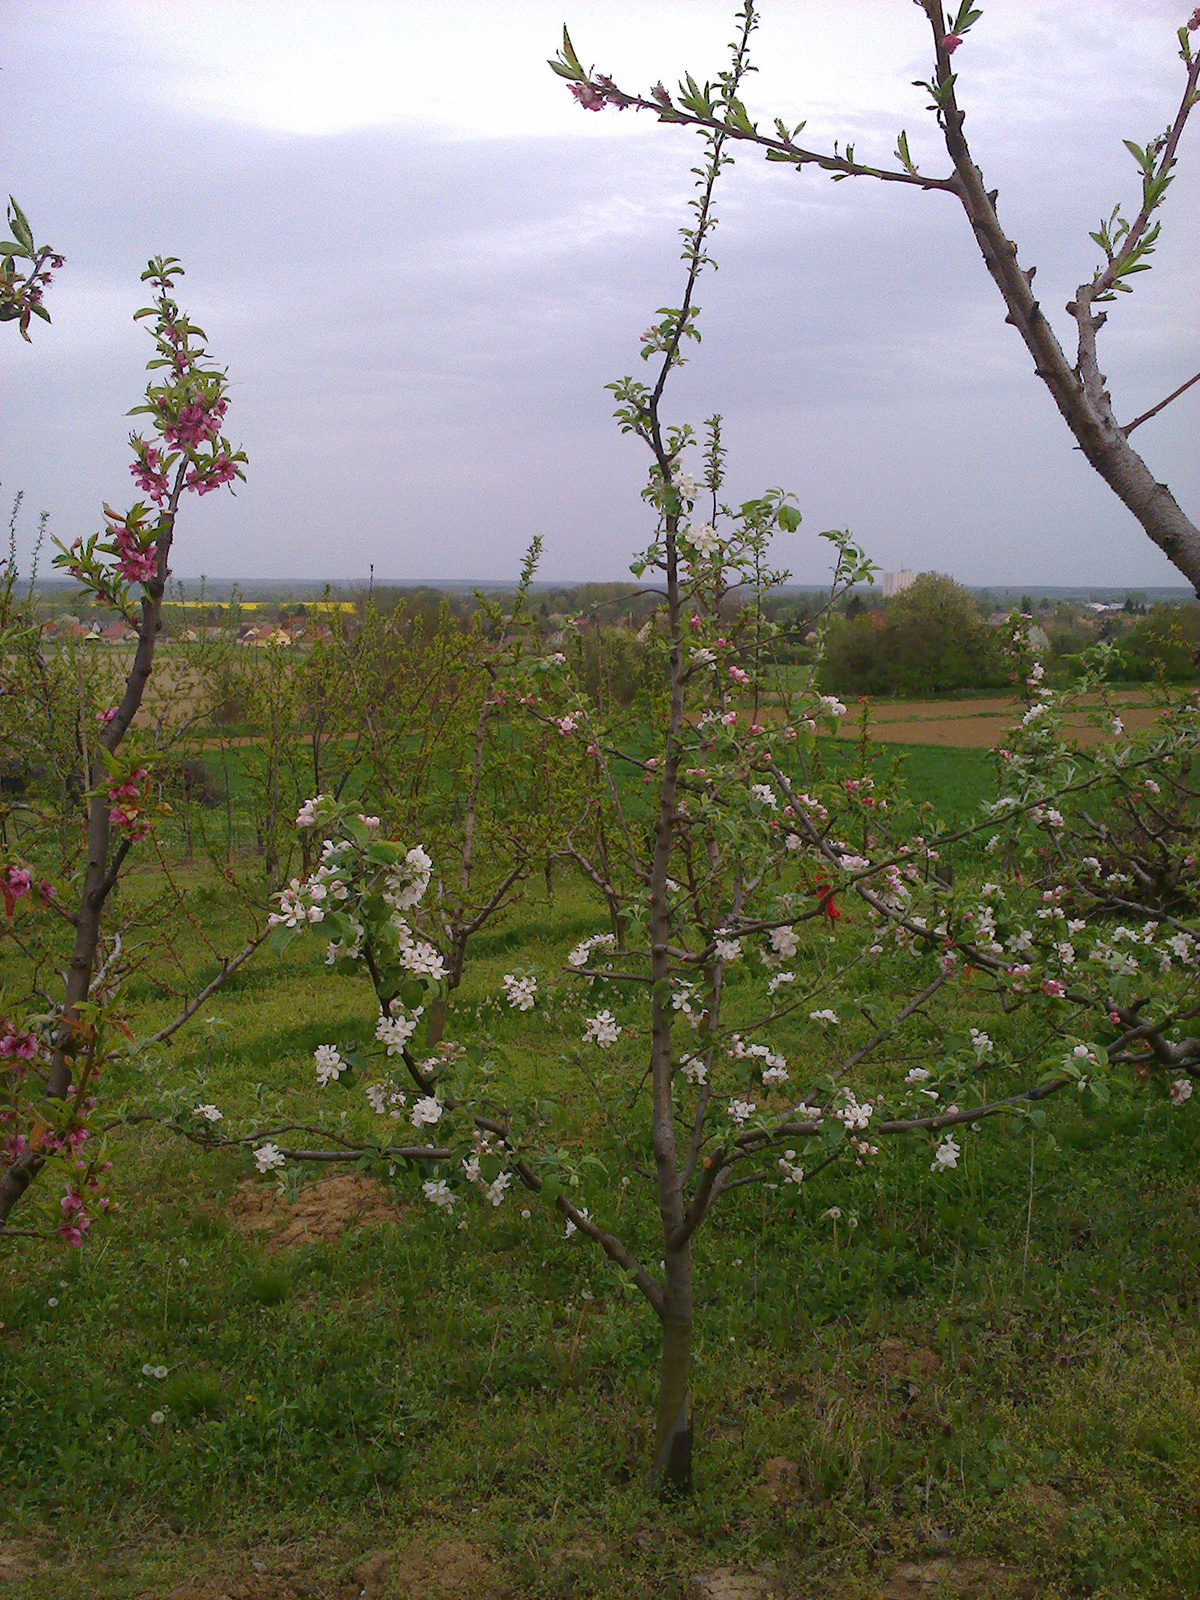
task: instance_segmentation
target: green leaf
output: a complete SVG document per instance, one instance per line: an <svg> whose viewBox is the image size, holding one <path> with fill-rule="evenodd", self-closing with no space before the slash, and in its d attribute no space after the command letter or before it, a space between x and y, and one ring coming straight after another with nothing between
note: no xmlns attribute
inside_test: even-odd
<svg viewBox="0 0 1200 1600"><path fill-rule="evenodd" d="M802 519L800 511L795 507L788 505L781 505L777 514L777 521L780 528L785 532L794 532L800 527Z"/></svg>
<svg viewBox="0 0 1200 1600"><path fill-rule="evenodd" d="M426 990L424 985L418 978L410 977L402 982L399 993L402 1004L409 1010L415 1010L422 1006L426 998Z"/></svg>

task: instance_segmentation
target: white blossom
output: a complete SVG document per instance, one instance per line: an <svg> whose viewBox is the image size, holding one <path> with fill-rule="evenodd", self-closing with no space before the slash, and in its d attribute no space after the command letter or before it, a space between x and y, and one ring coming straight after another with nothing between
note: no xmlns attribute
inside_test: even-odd
<svg viewBox="0 0 1200 1600"><path fill-rule="evenodd" d="M426 976L436 980L444 979L446 972L443 957L431 943L420 940L399 951L400 960L404 967L416 976Z"/></svg>
<svg viewBox="0 0 1200 1600"><path fill-rule="evenodd" d="M1169 1092L1172 1103L1180 1107L1192 1096L1193 1088L1191 1080L1185 1077L1177 1078L1171 1085Z"/></svg>
<svg viewBox="0 0 1200 1600"><path fill-rule="evenodd" d="M423 1008L419 1008L411 1017L403 1013L393 1017L382 1013L376 1024L375 1039L386 1046L388 1056L402 1053L404 1048L415 1032Z"/></svg>
<svg viewBox="0 0 1200 1600"><path fill-rule="evenodd" d="M502 986L511 1008L525 1012L534 1008L537 989L537 981L535 977L529 976L519 978L511 974L505 974L502 980Z"/></svg>
<svg viewBox="0 0 1200 1600"><path fill-rule="evenodd" d="M413 1126L418 1128L437 1124L441 1119L444 1109L440 1101L434 1096L425 1096L414 1102L411 1114L411 1121Z"/></svg>
<svg viewBox="0 0 1200 1600"><path fill-rule="evenodd" d="M799 1184L803 1182L804 1172L802 1168L795 1164L797 1152L793 1149L788 1149L778 1161L778 1166L783 1175L785 1183Z"/></svg>
<svg viewBox="0 0 1200 1600"><path fill-rule="evenodd" d="M835 1026L839 1025L839 1020L837 1015L832 1009L827 1008L819 1010L816 1010L809 1013L810 1020L828 1023Z"/></svg>
<svg viewBox="0 0 1200 1600"><path fill-rule="evenodd" d="M209 1122L215 1122L222 1120L223 1114L214 1104L201 1104L193 1108L193 1115L202 1117Z"/></svg>
<svg viewBox="0 0 1200 1600"><path fill-rule="evenodd" d="M777 797L769 785L762 783L751 785L750 793L753 799L760 804L772 810L777 809L778 805Z"/></svg>
<svg viewBox="0 0 1200 1600"><path fill-rule="evenodd" d="M772 930L770 940L773 951L785 959L790 959L795 956L798 950L798 939L794 929L789 926L781 926Z"/></svg>
<svg viewBox="0 0 1200 1600"><path fill-rule="evenodd" d="M704 523L688 528L684 538L703 559L710 560L720 547L720 539L714 526L710 523Z"/></svg>
<svg viewBox="0 0 1200 1600"><path fill-rule="evenodd" d="M608 1048L616 1042L622 1030L609 1010L605 1008L594 1017L587 1019L583 1042L595 1042L599 1048Z"/></svg>
<svg viewBox="0 0 1200 1600"><path fill-rule="evenodd" d="M422 1185L422 1191L426 1199L431 1203L440 1208L451 1209L456 1202L457 1197L449 1188L444 1179L424 1181Z"/></svg>
<svg viewBox="0 0 1200 1600"><path fill-rule="evenodd" d="M728 1103L727 1114L736 1125L741 1126L753 1115L756 1109L755 1103L734 1098Z"/></svg>
<svg viewBox="0 0 1200 1600"><path fill-rule="evenodd" d="M254 1158L259 1171L264 1174L269 1171L281 1168L285 1165L285 1158L277 1146L271 1142L266 1142L255 1149Z"/></svg>
<svg viewBox="0 0 1200 1600"><path fill-rule="evenodd" d="M318 1086L323 1089L332 1081L336 1081L345 1067L345 1063L334 1045L322 1044L317 1047L314 1053Z"/></svg>
<svg viewBox="0 0 1200 1600"><path fill-rule="evenodd" d="M931 1171L944 1171L956 1168L961 1151L959 1146L948 1133L935 1151L935 1159L931 1164Z"/></svg>

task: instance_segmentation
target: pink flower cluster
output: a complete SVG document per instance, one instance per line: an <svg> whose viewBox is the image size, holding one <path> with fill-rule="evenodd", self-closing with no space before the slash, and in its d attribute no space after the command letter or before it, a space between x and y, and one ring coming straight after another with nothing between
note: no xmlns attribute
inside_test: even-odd
<svg viewBox="0 0 1200 1600"><path fill-rule="evenodd" d="M37 1040L33 1033L18 1031L10 1022L0 1022L0 1060L15 1060L24 1061L33 1059L37 1053Z"/></svg>
<svg viewBox="0 0 1200 1600"><path fill-rule="evenodd" d="M125 782L110 785L108 795L110 806L109 818L110 824L124 831L132 841L138 841L148 836L150 829L141 812L148 775L147 768L138 768Z"/></svg>
<svg viewBox="0 0 1200 1600"><path fill-rule="evenodd" d="M80 1248L93 1219L88 1210L86 1201L76 1185L67 1189L60 1202L65 1219L56 1231L72 1248ZM103 1212L114 1208L108 1196L102 1195L95 1201L91 1202L97 1210ZM87 1187L95 1192L100 1187L95 1177L87 1179Z"/></svg>
<svg viewBox="0 0 1200 1600"><path fill-rule="evenodd" d="M155 505L161 507L168 495L168 488L163 460L157 448L135 436L130 440L137 457L130 465L130 471L140 489L149 496Z"/></svg>
<svg viewBox="0 0 1200 1600"><path fill-rule="evenodd" d="M28 895L32 886L31 874L26 869L14 866L0 870L0 893L4 898L7 917L12 918L16 902Z"/></svg>
<svg viewBox="0 0 1200 1600"><path fill-rule="evenodd" d="M232 482L236 476L236 468L225 452L220 450L214 457L212 462L205 468L193 467L185 479L186 488L197 492L202 496Z"/></svg>
<svg viewBox="0 0 1200 1600"><path fill-rule="evenodd" d="M143 551L136 537L124 522L113 527L113 549L120 577L127 584L147 584L155 578L157 561L157 546L154 541Z"/></svg>
<svg viewBox="0 0 1200 1600"><path fill-rule="evenodd" d="M217 437L228 405L227 399L220 399L209 409L199 399L182 407L177 417L165 421L162 428L163 436L169 446L177 446L191 450ZM159 400L160 408L165 409L166 401Z"/></svg>

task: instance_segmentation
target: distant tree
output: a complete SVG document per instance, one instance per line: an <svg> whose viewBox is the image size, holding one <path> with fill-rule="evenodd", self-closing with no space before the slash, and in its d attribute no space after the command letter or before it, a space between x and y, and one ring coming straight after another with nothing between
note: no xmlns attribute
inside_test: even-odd
<svg viewBox="0 0 1200 1600"><path fill-rule="evenodd" d="M832 629L823 666L823 682L831 691L876 694L938 693L957 689L990 687L1006 681L1007 671L992 631L984 625L971 594L947 576L927 572L885 605L881 615L863 612Z"/></svg>

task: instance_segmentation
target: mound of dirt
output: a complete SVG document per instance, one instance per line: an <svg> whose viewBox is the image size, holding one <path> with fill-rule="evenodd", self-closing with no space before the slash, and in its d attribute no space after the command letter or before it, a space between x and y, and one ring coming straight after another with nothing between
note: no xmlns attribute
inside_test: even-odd
<svg viewBox="0 0 1200 1600"><path fill-rule="evenodd" d="M250 1179L239 1185L223 1212L225 1219L237 1234L247 1235L270 1234L263 1244L270 1251L283 1251L308 1243L336 1241L351 1227L376 1226L396 1221L402 1212L379 1181L357 1173L339 1173L306 1186L293 1203L288 1204L274 1188Z"/></svg>
<svg viewBox="0 0 1200 1600"><path fill-rule="evenodd" d="M427 1600L476 1600L481 1595L500 1597L502 1591L497 1585L486 1558L478 1547L464 1541L449 1540L432 1546L414 1546L406 1550L382 1552L368 1559L357 1571L363 1600Z"/></svg>

